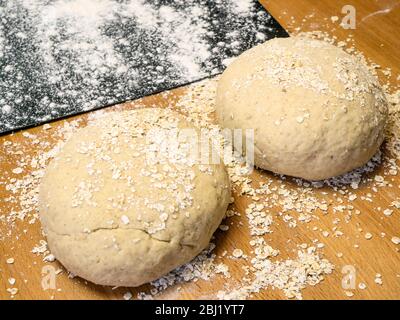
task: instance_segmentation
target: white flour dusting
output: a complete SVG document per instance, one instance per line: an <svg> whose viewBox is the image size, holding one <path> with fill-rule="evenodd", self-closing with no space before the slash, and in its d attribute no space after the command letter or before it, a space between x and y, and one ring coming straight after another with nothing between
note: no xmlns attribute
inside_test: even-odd
<svg viewBox="0 0 400 320"><path fill-rule="evenodd" d="M236 14L242 14L250 11L253 6L254 6L254 2L251 0L238 0L240 1L236 1L233 6L232 9Z"/></svg>
<svg viewBox="0 0 400 320"><path fill-rule="evenodd" d="M153 0L39 0L35 1L17 0L0 2L0 57L4 57L0 64L0 131L5 131L112 104L171 88L221 72L224 67L223 61L240 53L254 44L274 35L275 29L271 29L272 18L253 0L171 0L167 1Z"/></svg>

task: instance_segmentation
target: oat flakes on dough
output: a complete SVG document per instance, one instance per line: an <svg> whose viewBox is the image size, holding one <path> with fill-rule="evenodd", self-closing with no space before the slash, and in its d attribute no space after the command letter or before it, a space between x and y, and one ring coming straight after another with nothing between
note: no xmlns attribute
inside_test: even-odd
<svg viewBox="0 0 400 320"><path fill-rule="evenodd" d="M42 225L51 251L62 264L72 273L97 284L117 286L137 286L156 279L178 266L189 261L208 245L211 237L223 218L230 199L230 192L228 175L223 165L201 165L189 163L182 152L178 150L172 153L173 157L166 158L163 153L157 163L146 163L146 148L157 151L157 133L153 134L151 140L146 140L146 134L156 127L171 130L178 128L194 128L182 116L170 110L154 108L112 113L80 130L68 140L62 150L48 166L40 188L40 209Z"/></svg>
<svg viewBox="0 0 400 320"><path fill-rule="evenodd" d="M218 118L222 126L230 128L255 129L255 166L274 172L312 180L325 179L345 173L364 164L376 153L384 138L384 128L387 116L387 101L377 80L359 59L328 43L303 37L290 37L273 39L245 52L230 65L221 77L218 85L216 109Z"/></svg>

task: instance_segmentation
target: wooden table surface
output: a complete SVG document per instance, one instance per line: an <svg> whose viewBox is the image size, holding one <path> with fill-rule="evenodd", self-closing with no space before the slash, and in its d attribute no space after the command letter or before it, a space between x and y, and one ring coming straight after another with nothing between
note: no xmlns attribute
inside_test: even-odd
<svg viewBox="0 0 400 320"><path fill-rule="evenodd" d="M385 217L377 208L388 208L392 201L400 197L400 176L393 176L390 182L392 187L383 188L373 195L372 203L356 199L351 204L362 213L352 216L351 222L341 224L342 237L322 237L320 230L332 230L334 219L345 217L330 212L309 223L299 223L296 228L290 228L282 221L272 224L273 233L267 236L273 247L281 251L280 258L293 255L294 244L309 243L316 239L325 244L323 251L325 257L335 265L335 271L320 284L314 287L307 287L303 292L304 299L400 299L400 247L391 242L391 237L396 236L400 237L400 213L398 209L389 217ZM400 58L398 51L400 44L400 0L351 0L330 1L326 0L266 0L261 2L289 33L295 33L299 31L325 31L343 41L351 34L356 48L362 52L370 59L384 68L389 66L396 77L392 77L392 85L396 84L396 78L400 71ZM7 288L16 287L20 290L13 299L120 299L127 289L123 288L114 289L85 283L81 278L69 279L64 271L57 277L56 289L43 290L41 285L42 279L42 267L48 264L60 269L58 262L44 263L41 256L34 255L30 250L44 238L40 231L40 223L30 224L27 219L18 223L11 236L0 242L0 299L11 299ZM51 133L55 130L44 130L41 126L13 134L0 137L1 181L6 181L15 176L12 172L22 155L7 153L3 142L18 143L21 147L21 153L34 155L38 148L23 137L24 132L36 135L40 141L48 141L52 146L57 138ZM234 248L239 247L245 251L249 249L249 237L244 210L249 200L245 197L235 194L235 204L242 217L231 218L228 222L231 227L228 232L217 232L216 249L217 256L225 250L231 253ZM183 299L210 298L210 293L214 293L223 288L224 278L217 276L210 281L199 281L182 284L179 292L172 288L163 293L160 298ZM356 282L368 284L365 290L349 290L355 294L348 298L342 286L342 270L343 266L354 266L356 273ZM356 9L356 30L346 30L339 26L339 22L332 22L331 16L343 17L342 6L352 4ZM150 105L155 103L161 105L174 104L174 98L184 93L185 88L180 88L167 97L161 94L143 99L142 103ZM252 297L256 299L285 299L282 291L269 288ZM10 195L4 184L0 184L0 216L11 209L10 204L3 200ZM233 279L240 276L240 263L229 259L221 259L229 266ZM81 119L84 125L87 114L52 123L52 128L58 128L72 120ZM256 171L252 177L254 181L260 181L265 176L272 177L270 173ZM326 189L317 192L327 192L326 198L335 201L332 189ZM365 193L369 185L359 187L354 193L360 196ZM0 236L8 233L7 224L0 223ZM383 285L374 282L376 272L382 275ZM133 295L148 288L144 286L136 289L129 289ZM374 237L370 240L365 239L365 232L370 232ZM16 278L16 285L10 285L8 278ZM14 258L14 263L9 264L5 261L10 257ZM377 168L373 174L379 174L384 168ZM122 108L133 108L133 104L127 104ZM386 237L379 236L383 231ZM239 221L243 222L244 226L240 226ZM338 257L339 251L344 256ZM290 245L286 239L291 239Z"/></svg>

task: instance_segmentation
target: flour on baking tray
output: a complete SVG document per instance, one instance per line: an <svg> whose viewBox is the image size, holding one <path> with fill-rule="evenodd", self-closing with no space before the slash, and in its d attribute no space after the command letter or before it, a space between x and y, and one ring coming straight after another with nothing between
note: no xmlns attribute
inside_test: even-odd
<svg viewBox="0 0 400 320"><path fill-rule="evenodd" d="M256 43L266 39L265 34L270 33L271 16L252 0L172 0L168 1L152 0L40 0L34 1L16 0L0 2L0 88L0 131L39 123L70 114L124 101L197 80L222 71L224 59L234 56Z"/></svg>

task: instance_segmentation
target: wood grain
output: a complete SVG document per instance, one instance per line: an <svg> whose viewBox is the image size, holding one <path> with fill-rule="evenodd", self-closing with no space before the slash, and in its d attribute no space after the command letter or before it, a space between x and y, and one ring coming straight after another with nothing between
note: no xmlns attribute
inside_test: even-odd
<svg viewBox="0 0 400 320"><path fill-rule="evenodd" d="M393 200L400 198L400 178L394 175L391 181L392 187L386 187L373 194L373 203L368 203L359 199L368 189L369 185L362 185L355 193L360 196L352 203L356 209L360 209L361 215L353 215L349 223L340 223L340 230L345 234L341 237L323 237L320 230L331 230L334 226L333 221L336 217L344 220L344 214L331 212L324 215L321 211L311 223L298 223L297 228L290 228L278 216L279 208L274 209L273 234L266 236L271 245L281 251L279 258L293 257L296 244L309 243L316 239L325 244L323 251L326 258L335 265L335 272L317 286L306 288L303 292L304 299L348 299L341 284L343 276L341 272L343 266L350 265L356 269L356 281L367 283L366 290L355 290L352 299L400 299L400 254L397 246L390 241L392 236L400 236L400 213L397 209L391 217L386 217L377 208L387 208ZM371 1L332 1L266 0L261 2L290 33L296 32L296 28L300 27L302 31L318 30L325 31L341 40L353 35L356 48L364 53L368 58L384 67L391 67L394 75L400 73L400 58L397 50L400 46L400 0ZM43 266L49 264L43 262L42 258L31 253L32 248L43 238L39 223L31 224L26 219L18 223L11 236L0 242L0 299L10 299L10 294L5 290L12 286L7 282L10 277L15 278L19 291L14 299L120 299L128 289L96 286L78 278L69 279L64 272L57 276L56 290L43 290L41 286ZM66 123L78 119L84 125L88 115L83 115L52 123L53 129L48 130L38 127L0 137L1 182L15 177L11 170L18 165L20 156L7 153L3 143L7 141L20 145L23 153L35 154L39 149L23 136L24 131L36 135L40 141L48 141L50 147L56 142L55 131ZM242 216L230 218L224 223L230 225L229 231L216 233L217 256L225 250L231 253L234 248L240 248L246 252L250 252L248 231L244 210L250 200L235 194L235 206ZM208 298L224 287L225 279L216 275L211 281L200 281L183 284L179 292L174 287L164 292L160 298L181 299L195 299ZM341 8L346 4L352 4L357 9L357 25L355 30L346 30L331 21L330 16L342 17ZM184 93L185 87L174 91L173 95L166 96L161 94L145 98L140 102L146 105L157 105L162 106L173 105L175 100ZM242 277L241 261L217 258L229 265L232 276L231 283ZM251 297L255 299L286 299L281 291L269 288ZM11 210L11 205L3 200L10 195L4 185L0 185L0 215ZM324 188L315 191L317 197L335 201L333 189ZM265 176L278 180L268 173L256 171L252 176L254 185ZM135 108L134 102L110 108L108 110ZM382 273L383 285L374 284L375 273ZM0 224L0 235L6 235L9 231L6 224ZM129 289L133 294L148 289L148 285L134 289ZM374 235L371 240L366 240L364 236L367 231ZM12 264L5 263L8 257L13 257L16 261ZM372 174L379 174L384 168L377 168ZM55 261L51 265L61 268ZM379 235L383 232L387 235L383 238ZM336 255L343 252L341 259ZM294 183L290 184L292 189L296 187ZM395 77L391 84L395 84Z"/></svg>

